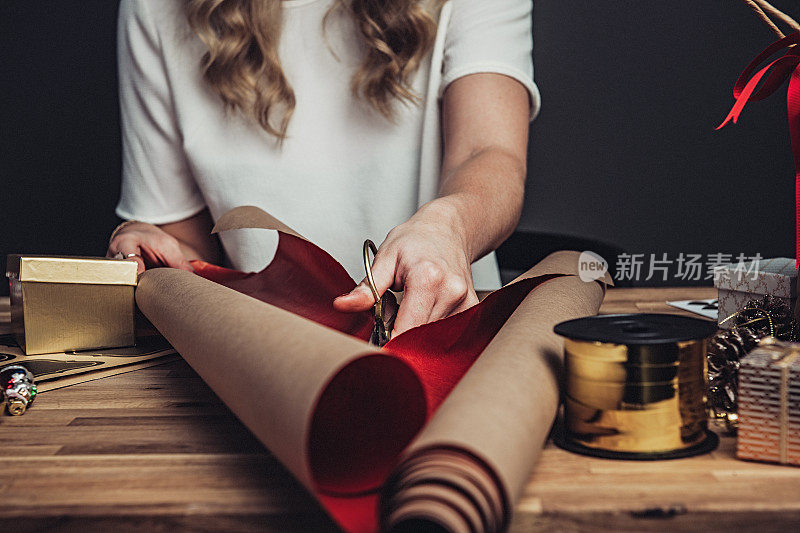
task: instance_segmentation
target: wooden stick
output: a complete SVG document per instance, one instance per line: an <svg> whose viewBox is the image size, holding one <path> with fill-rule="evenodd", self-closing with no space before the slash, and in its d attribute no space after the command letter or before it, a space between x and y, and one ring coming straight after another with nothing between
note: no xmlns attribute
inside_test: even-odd
<svg viewBox="0 0 800 533"><path fill-rule="evenodd" d="M762 9L760 5L754 0L742 0L745 4L749 6L754 13L769 27L771 31L777 35L780 40L786 36L783 33L773 21L769 17Z"/></svg>
<svg viewBox="0 0 800 533"><path fill-rule="evenodd" d="M766 0L754 0L768 16L770 16L781 21L795 31L800 31L800 24L790 16L774 7Z"/></svg>

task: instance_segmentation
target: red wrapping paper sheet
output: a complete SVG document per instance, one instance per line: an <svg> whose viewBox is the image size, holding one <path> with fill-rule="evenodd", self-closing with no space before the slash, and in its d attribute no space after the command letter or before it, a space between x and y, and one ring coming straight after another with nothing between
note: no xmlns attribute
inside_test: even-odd
<svg viewBox="0 0 800 533"><path fill-rule="evenodd" d="M518 305L533 288L557 276L547 275L518 281L490 294L480 303L456 315L411 329L393 338L382 351L401 360L413 370L422 386L425 402L424 413L416 413L411 401L405 413L380 412L382 408L397 410L398 406L381 406L361 412L361 418L353 419L352 401L362 375L356 371L337 376L338 382L328 387L313 420L308 444L310 469L316 486L315 495L330 515L347 531L362 532L378 530L377 492L395 464L387 460L370 461L371 457L387 457L386 448L380 454L375 447L390 447L395 458L431 416L468 370ZM342 313L335 310L332 303L334 298L353 289L357 285L341 265L317 246L297 236L280 232L279 245L273 261L259 273L246 273L197 261L191 262L197 275L362 340L368 340L373 326L371 312ZM343 428L352 433L349 444L355 439L364 442L362 472L347 472L335 461L342 451L329 449L336 440L325 433ZM391 416L403 421L395 430L382 435L370 434L370 416ZM413 384L409 384L409 399L413 396Z"/></svg>

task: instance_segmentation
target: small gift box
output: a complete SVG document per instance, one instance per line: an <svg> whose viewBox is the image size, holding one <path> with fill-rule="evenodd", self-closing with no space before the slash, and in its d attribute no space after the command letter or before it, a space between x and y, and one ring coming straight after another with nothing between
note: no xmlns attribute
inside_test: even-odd
<svg viewBox="0 0 800 533"><path fill-rule="evenodd" d="M137 266L135 262L100 258L21 255L8 255L7 274L10 284L12 332L19 345L28 355L86 349L129 346L134 345L134 288L137 282Z"/></svg>
<svg viewBox="0 0 800 533"><path fill-rule="evenodd" d="M737 449L737 458L796 465L800 465L800 343L786 343L767 337L740 362L739 377L739 419Z"/></svg>
<svg viewBox="0 0 800 533"><path fill-rule="evenodd" d="M763 259L756 262L733 264L717 267L714 271L714 284L718 291L718 323L721 328L728 329L732 327L735 321L730 318L740 311L751 301L761 299L766 295L770 295L787 303L791 309L795 308L797 280L797 271L795 265L795 259L785 258Z"/></svg>

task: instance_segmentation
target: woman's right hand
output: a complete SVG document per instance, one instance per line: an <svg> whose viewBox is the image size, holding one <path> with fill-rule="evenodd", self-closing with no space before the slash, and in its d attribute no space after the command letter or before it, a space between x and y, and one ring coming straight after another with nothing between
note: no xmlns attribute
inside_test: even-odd
<svg viewBox="0 0 800 533"><path fill-rule="evenodd" d="M184 255L179 241L173 236L156 226L142 222L132 222L119 229L110 241L108 246L107 257L112 258L120 258L137 261L139 274L149 267L164 266L194 271Z"/></svg>

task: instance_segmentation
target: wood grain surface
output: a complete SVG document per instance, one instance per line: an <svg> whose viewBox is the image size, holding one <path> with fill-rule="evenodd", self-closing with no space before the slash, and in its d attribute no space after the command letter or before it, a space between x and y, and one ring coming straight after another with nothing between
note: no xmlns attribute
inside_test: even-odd
<svg viewBox="0 0 800 533"><path fill-rule="evenodd" d="M236 419L185 363L179 361L44 393L23 417L0 416L0 529L11 531L73 531L77 530L154 531L333 531L337 530L313 500ZM722 436L720 449L708 455L672 461L630 462L595 459L568 453L548 444L516 510L511 531L696 531L717 530L800 531L800 468L739 461L734 458L734 438ZM713 298L715 289L610 289L601 312L677 312L665 300ZM0 322L8 319L7 300L0 300Z"/></svg>

